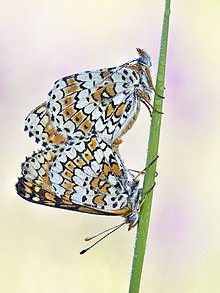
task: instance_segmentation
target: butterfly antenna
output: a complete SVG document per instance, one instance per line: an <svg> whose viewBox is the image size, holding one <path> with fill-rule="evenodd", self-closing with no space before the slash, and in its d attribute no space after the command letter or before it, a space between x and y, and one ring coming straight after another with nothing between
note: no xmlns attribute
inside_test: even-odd
<svg viewBox="0 0 220 293"><path fill-rule="evenodd" d="M140 171L133 169L129 169L129 171L136 173L138 173L139 175Z"/></svg>
<svg viewBox="0 0 220 293"><path fill-rule="evenodd" d="M95 235L90 237L87 237L83 240L88 241L89 241L105 233L118 227L119 226L123 225L121 224L117 224L117 225L107 229Z"/></svg>
<svg viewBox="0 0 220 293"><path fill-rule="evenodd" d="M81 252L80 250L80 254L84 254L85 253L92 248L97 244L108 236L112 233L119 229L120 228L125 224L127 223L126 221L122 223L106 230L92 237L86 238L85 241L88 241L95 238L96 237L108 231L111 231L109 232L98 240L93 244L87 248L82 250Z"/></svg>

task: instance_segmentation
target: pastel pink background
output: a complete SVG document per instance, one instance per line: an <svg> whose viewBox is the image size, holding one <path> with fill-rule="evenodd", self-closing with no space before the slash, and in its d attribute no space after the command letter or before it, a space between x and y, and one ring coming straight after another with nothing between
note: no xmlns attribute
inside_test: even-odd
<svg viewBox="0 0 220 293"><path fill-rule="evenodd" d="M102 1L98 0L64 1L29 1L21 0L12 2L6 1L1 3L0 12L0 31L1 35L0 50L0 135L1 139L0 184L0 291L5 293L88 292L127 292L134 244L135 230L128 233L125 228L111 236L85 255L80 257L79 251L87 246L82 239L121 222L121 218L116 218L86 215L30 204L16 195L14 185L20 172L20 162L40 147L23 132L23 120L34 107L43 102L54 81L66 75L81 71L119 65L137 56L135 47L145 48L151 55L153 63L152 74L155 82L163 13L163 1L143 0ZM219 38L220 20L220 1L191 1L173 1L171 13L164 110L162 125L158 165L159 174L155 188L149 236L140 292L163 293L181 292L193 293L220 292L220 186L219 148L220 144L220 94L220 42ZM143 106L140 116L133 128L126 136L121 149L121 153L128 167L141 170L145 164L149 119L148 111Z"/></svg>

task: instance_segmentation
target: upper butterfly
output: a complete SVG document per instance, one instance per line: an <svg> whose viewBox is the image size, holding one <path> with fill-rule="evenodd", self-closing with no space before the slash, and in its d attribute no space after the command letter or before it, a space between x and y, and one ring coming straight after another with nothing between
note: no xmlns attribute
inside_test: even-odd
<svg viewBox="0 0 220 293"><path fill-rule="evenodd" d="M55 82L53 89L49 92L46 103L39 106L28 115L25 121L25 130L38 142L45 146L53 144L65 143L70 139L77 137L84 137L97 132L106 142L118 144L121 136L131 128L136 119L140 109L141 100L145 105L149 104L152 89L155 92L150 73L151 62L150 57L143 49L137 49L140 58L135 59L117 67L77 73L63 78Z"/></svg>

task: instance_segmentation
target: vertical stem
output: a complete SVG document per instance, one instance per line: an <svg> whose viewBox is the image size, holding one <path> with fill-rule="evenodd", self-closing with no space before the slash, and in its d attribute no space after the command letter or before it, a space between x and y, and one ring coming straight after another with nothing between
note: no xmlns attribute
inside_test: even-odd
<svg viewBox="0 0 220 293"><path fill-rule="evenodd" d="M141 277L145 251L147 237L149 225L152 201L153 190L148 193L146 199L143 204L141 210L140 214L140 218L137 231L131 275L130 282L129 293L138 293L139 291ZM169 23L170 9L170 0L166 0L165 4L165 8L161 40L160 54L158 68L156 86L156 91L163 97L164 89L165 71L167 50L168 36ZM157 157L158 153L159 141L161 122L162 115L154 111L152 115L148 148L146 165L148 165ZM156 161L146 171L144 181L142 197L153 186L155 178L156 166ZM154 106L157 110L161 112L163 104L163 99L155 95L154 100Z"/></svg>

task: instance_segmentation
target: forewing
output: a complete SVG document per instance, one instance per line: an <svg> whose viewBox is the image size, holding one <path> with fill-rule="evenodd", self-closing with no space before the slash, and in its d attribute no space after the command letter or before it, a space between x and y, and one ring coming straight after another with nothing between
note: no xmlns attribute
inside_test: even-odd
<svg viewBox="0 0 220 293"><path fill-rule="evenodd" d="M48 96L48 102L47 106L50 114L51 119L55 127L67 138L77 136L86 136L92 133L99 133L106 141L111 142L118 138L129 129L130 122L135 120L140 108L140 100L136 93L136 86L138 86L140 80L138 72L135 71L135 67L128 67L124 68L112 68L93 71L88 71L63 78L57 81Z"/></svg>

